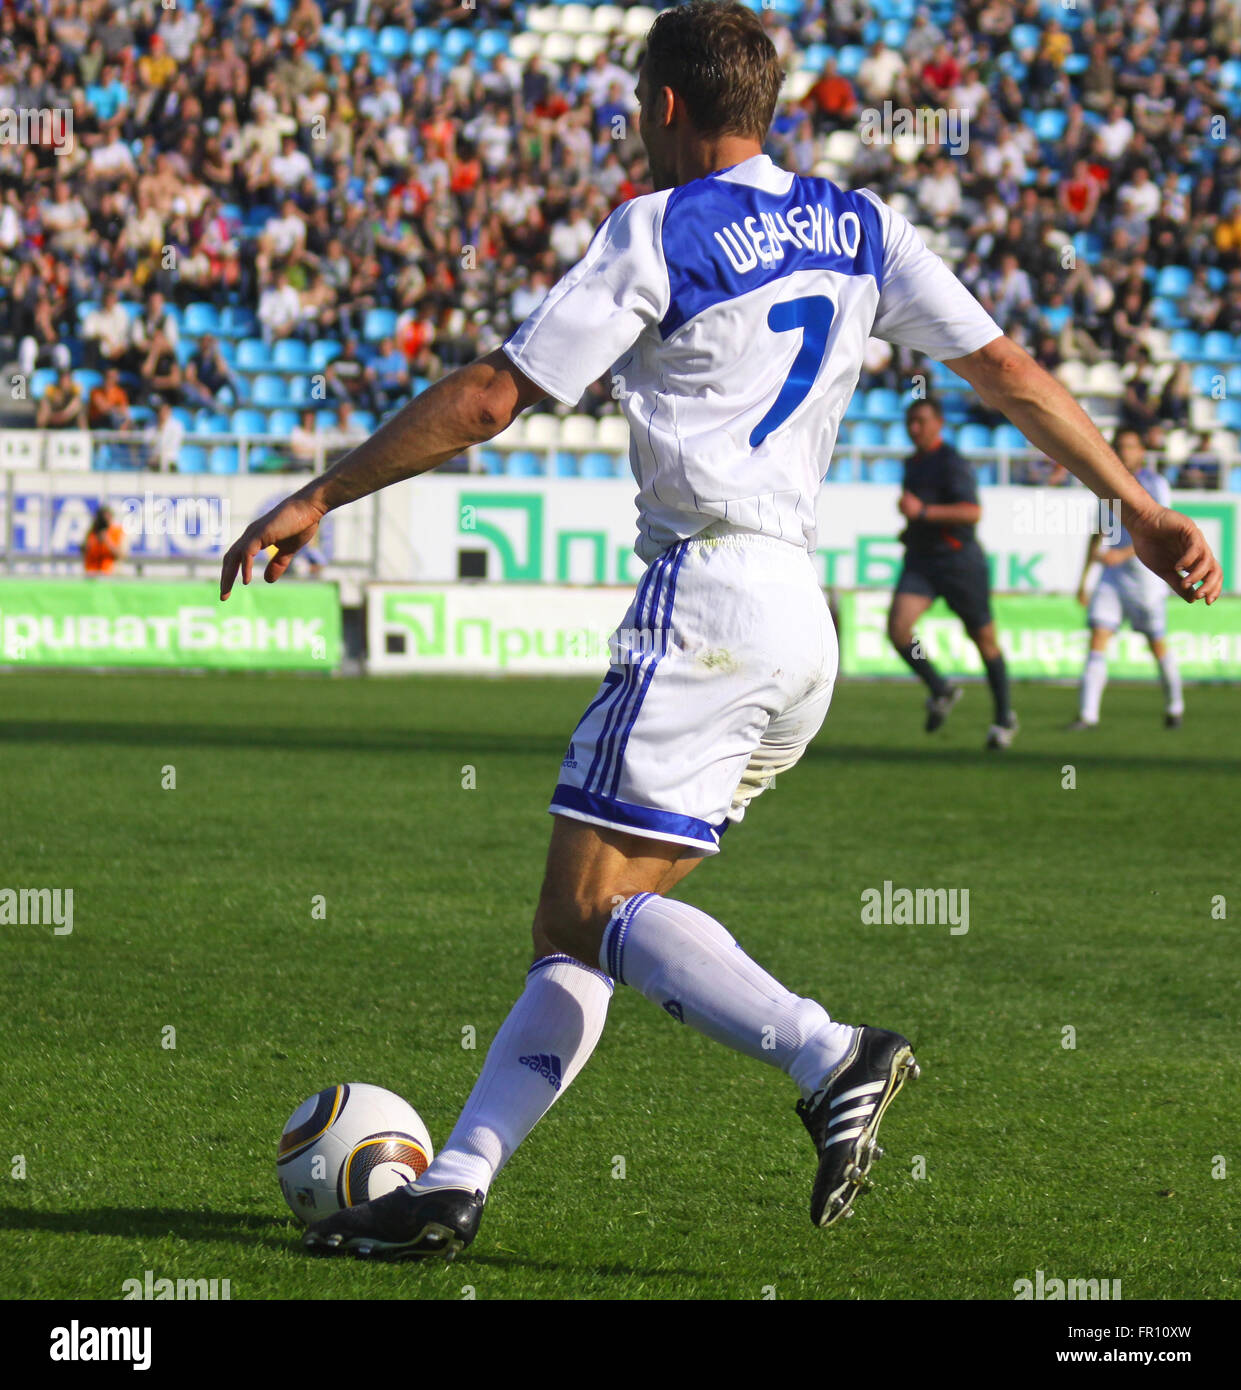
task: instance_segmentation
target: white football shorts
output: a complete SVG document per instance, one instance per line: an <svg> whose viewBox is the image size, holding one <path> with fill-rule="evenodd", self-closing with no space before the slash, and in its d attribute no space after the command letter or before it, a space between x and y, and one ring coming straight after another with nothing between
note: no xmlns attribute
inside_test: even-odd
<svg viewBox="0 0 1241 1390"><path fill-rule="evenodd" d="M834 625L809 554L797 545L719 524L664 551L647 568L624 620L611 639L612 665L573 734L549 810L559 815L689 847L706 856L718 852L720 835L773 780L796 764L825 719L837 673L838 647Z"/></svg>
<svg viewBox="0 0 1241 1390"><path fill-rule="evenodd" d="M1088 609L1087 620L1089 626L1115 632L1127 621L1135 632L1156 640L1166 635L1166 602L1168 591L1161 581L1149 582L1144 575L1135 575L1106 570L1096 586Z"/></svg>

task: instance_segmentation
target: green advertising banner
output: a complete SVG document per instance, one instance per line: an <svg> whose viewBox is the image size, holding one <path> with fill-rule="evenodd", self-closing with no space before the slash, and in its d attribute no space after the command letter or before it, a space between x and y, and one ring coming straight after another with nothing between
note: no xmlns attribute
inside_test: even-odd
<svg viewBox="0 0 1241 1390"><path fill-rule="evenodd" d="M299 581L236 587L223 605L214 582L100 579L0 579L0 664L109 667L179 667L227 669L337 670L342 656L342 619L336 584Z"/></svg>
<svg viewBox="0 0 1241 1390"><path fill-rule="evenodd" d="M1051 595L997 595L991 600L1001 648L1014 678L1079 679L1087 655L1089 638L1084 608L1071 597ZM1168 643L1186 680L1241 680L1241 605L1225 598L1208 608L1205 604L1188 605L1168 595ZM908 668L892 648L885 629L891 593L850 591L838 595L842 674L856 676L908 676ZM931 661L948 675L983 675L982 661L960 622L939 599L917 624L917 633ZM1145 638L1125 628L1115 635L1109 650L1109 677L1153 679L1157 672Z"/></svg>

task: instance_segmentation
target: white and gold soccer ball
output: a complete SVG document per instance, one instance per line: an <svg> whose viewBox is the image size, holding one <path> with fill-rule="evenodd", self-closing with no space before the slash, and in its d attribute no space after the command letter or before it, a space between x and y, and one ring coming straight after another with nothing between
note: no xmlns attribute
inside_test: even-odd
<svg viewBox="0 0 1241 1390"><path fill-rule="evenodd" d="M359 1082L329 1087L308 1098L293 1112L280 1137L276 1162L277 1176L285 1199L297 1218L308 1225L347 1207L359 1205L418 1179L434 1157L430 1136L418 1113L402 1098L380 1087Z"/></svg>

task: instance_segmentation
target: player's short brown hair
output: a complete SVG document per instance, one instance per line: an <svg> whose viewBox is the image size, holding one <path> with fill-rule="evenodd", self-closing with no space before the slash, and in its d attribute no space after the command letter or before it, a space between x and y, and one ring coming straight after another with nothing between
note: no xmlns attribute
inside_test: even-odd
<svg viewBox="0 0 1241 1390"><path fill-rule="evenodd" d="M649 31L644 58L648 85L652 94L667 86L684 100L694 127L704 135L734 135L764 140L771 123L784 74L776 50L756 14L742 5L711 0L695 0L660 12Z"/></svg>

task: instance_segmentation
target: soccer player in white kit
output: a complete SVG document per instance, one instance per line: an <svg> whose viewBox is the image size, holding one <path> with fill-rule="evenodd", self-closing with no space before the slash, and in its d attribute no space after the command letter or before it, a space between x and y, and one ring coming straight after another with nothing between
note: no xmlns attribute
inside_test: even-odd
<svg viewBox="0 0 1241 1390"><path fill-rule="evenodd" d="M1166 586L1136 559L1128 531L1121 525L1110 539L1102 528L1090 537L1077 599L1088 608L1087 621L1090 631L1090 646L1080 686L1079 718L1069 727L1074 730L1090 729L1099 724L1101 699L1107 679L1107 648L1114 633L1127 621L1135 632L1145 635L1158 668L1164 696L1166 728L1180 728L1184 711L1182 685L1178 665L1166 642ZM1119 457L1145 490L1161 505L1169 506L1172 493L1165 477L1145 465L1145 451L1140 433L1126 427L1118 431L1113 442ZM1087 594L1087 576L1096 559L1104 567L1091 596Z"/></svg>
<svg viewBox="0 0 1241 1390"><path fill-rule="evenodd" d="M1159 507L1129 475L1070 396L1001 331L904 219L873 196L780 170L761 152L783 73L758 17L740 5L699 2L666 10L653 23L639 77L640 127L657 191L622 204L604 221L585 255L503 347L434 384L345 459L249 527L222 562L222 598L264 545L279 547L264 576L276 580L327 510L438 465L502 431L524 409L548 395L570 404L609 366L621 384L640 510L638 551L649 565L616 636L612 666L576 729L552 798L553 832L533 928L534 959L522 994L498 1032L454 1130L418 1183L315 1224L304 1237L310 1249L384 1259L456 1254L473 1239L494 1176L588 1060L600 1036L615 982L630 985L676 1020L789 1075L817 1153L810 1219L821 1227L839 1221L869 1184L880 1118L915 1065L909 1042L895 1032L833 1020L819 1002L793 994L749 957L723 924L667 894L718 845L775 774L795 764L825 716L836 673L837 641L810 557L821 458L829 456L872 334L944 359L1043 450L1104 496L1121 498L1137 553L1190 601L1219 594L1220 570L1193 522Z"/></svg>

